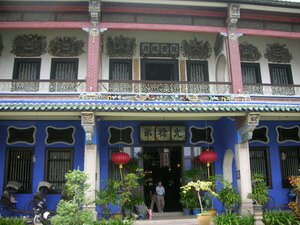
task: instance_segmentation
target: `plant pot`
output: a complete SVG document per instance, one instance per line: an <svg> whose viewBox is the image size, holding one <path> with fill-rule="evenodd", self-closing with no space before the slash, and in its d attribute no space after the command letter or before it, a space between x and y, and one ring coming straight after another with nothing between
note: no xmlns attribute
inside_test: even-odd
<svg viewBox="0 0 300 225"><path fill-rule="evenodd" d="M113 214L113 218L116 219L122 219L123 218L123 214L119 213L115 213L117 214Z"/></svg>
<svg viewBox="0 0 300 225"><path fill-rule="evenodd" d="M206 213L211 215L213 217L217 216L217 211L214 209L210 209L212 210L208 210Z"/></svg>
<svg viewBox="0 0 300 225"><path fill-rule="evenodd" d="M211 222L213 217L210 213L200 213L202 214L198 214L198 224L201 225L210 225Z"/></svg>
<svg viewBox="0 0 300 225"><path fill-rule="evenodd" d="M197 208L193 209L193 215L198 215L200 212L200 208Z"/></svg>
<svg viewBox="0 0 300 225"><path fill-rule="evenodd" d="M186 216L190 215L190 209L184 208L183 211L184 216Z"/></svg>

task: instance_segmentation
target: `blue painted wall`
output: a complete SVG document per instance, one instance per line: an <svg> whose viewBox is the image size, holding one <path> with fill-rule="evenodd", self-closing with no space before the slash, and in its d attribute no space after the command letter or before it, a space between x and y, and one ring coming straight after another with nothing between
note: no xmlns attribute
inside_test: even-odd
<svg viewBox="0 0 300 225"><path fill-rule="evenodd" d="M103 183L108 179L108 175L109 155L108 149L115 148L120 148L126 146L122 144L110 145L108 144L108 140L109 136L108 131L109 126L121 127L132 126L134 130L133 136L134 142L132 146L135 147L140 146L139 139L139 127L142 125L182 125L186 126L187 135L186 140L185 146L195 146L206 147L206 144L204 143L193 145L190 142L190 138L189 127L194 126L199 127L212 126L214 130L213 134L214 138L214 143L208 147L213 147L218 154L217 160L215 164L215 174L223 174L222 167L224 154L227 149L234 149L234 146L237 141L237 133L235 127L235 122L226 118L217 121L176 121L178 122L170 121L143 121L139 122L133 121L101 121L97 123L97 130L102 132L98 132L98 149L100 152L100 158L101 156L100 165L101 168L100 179L102 182L100 184L103 188ZM220 211L222 210L221 204L217 201L215 201L215 208ZM235 172L233 177L235 180Z"/></svg>
<svg viewBox="0 0 300 225"><path fill-rule="evenodd" d="M280 158L280 154L279 147L282 146L299 146L300 143L290 142L290 141L282 143L278 143L277 138L276 126L290 127L298 125L299 127L300 123L297 121L286 122L268 121L261 121L258 127L263 126L267 126L268 128L269 143L266 144L258 142L251 142L248 146L265 146L269 147L270 164L271 168L272 178L272 186L269 190L269 194L272 196L275 201L275 206L279 206L285 204L289 202L288 196L289 188L282 188L282 182Z"/></svg>
<svg viewBox="0 0 300 225"><path fill-rule="evenodd" d="M84 162L84 131L79 121L1 121L0 124L0 181L0 190L3 191L4 179L5 164L6 150L7 147L30 147L34 148L34 153L36 160L33 164L33 172L32 193L26 194L17 194L15 199L19 202L16 205L17 208L22 209L26 208L25 206L28 201L32 200L33 196L36 191L39 182L44 180L44 169L45 153L45 149L49 147L67 148L74 147L74 169L78 169L83 170ZM74 126L76 130L74 135L75 141L74 145L58 144L48 145L45 143L46 135L46 126L52 126L62 128L70 126ZM16 144L8 145L6 144L7 136L7 128L10 126L14 126L24 128L31 126L36 126L36 140L35 144L31 145L27 144ZM47 199L47 207L54 210L60 198L60 195L56 194L48 194Z"/></svg>

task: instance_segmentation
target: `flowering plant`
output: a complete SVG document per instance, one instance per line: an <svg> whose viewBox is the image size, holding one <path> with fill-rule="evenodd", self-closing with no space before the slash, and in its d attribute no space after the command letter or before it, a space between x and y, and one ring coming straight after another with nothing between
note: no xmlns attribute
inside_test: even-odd
<svg viewBox="0 0 300 225"><path fill-rule="evenodd" d="M201 212L205 211L204 210L203 207L201 194L204 194L204 192L208 192L211 195L216 197L218 196L216 192L213 191L213 183L209 181L205 181L197 180L196 182L192 181L191 181L185 185L181 187L183 193L185 193L192 189L193 189L196 191L200 206Z"/></svg>

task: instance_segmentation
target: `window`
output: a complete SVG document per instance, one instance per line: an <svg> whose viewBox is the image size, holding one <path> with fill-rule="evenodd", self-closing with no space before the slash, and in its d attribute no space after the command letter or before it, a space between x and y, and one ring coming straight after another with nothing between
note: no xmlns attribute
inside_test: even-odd
<svg viewBox="0 0 300 225"><path fill-rule="evenodd" d="M16 82L12 82L12 91L22 91L34 92L38 91L39 87L39 83L34 81L39 79L40 75L41 58L16 58L14 62L13 78ZM22 80L20 81L17 80Z"/></svg>
<svg viewBox="0 0 300 225"><path fill-rule="evenodd" d="M243 82L245 85L245 93L248 94L263 94L263 87L256 84L260 84L261 82L260 64L258 63L241 63L242 75Z"/></svg>
<svg viewBox="0 0 300 225"><path fill-rule="evenodd" d="M7 149L6 158L6 166L5 181L5 185L10 181L16 181L22 184L22 185L19 190L18 193L31 193L32 191L32 182L33 160L33 148L19 147L17 148L9 148Z"/></svg>
<svg viewBox="0 0 300 225"><path fill-rule="evenodd" d="M64 187L65 181L65 175L68 171L73 169L73 149L59 148L53 148L49 149L46 149L45 178L46 181L54 185L52 189L54 193L58 193L62 191Z"/></svg>
<svg viewBox="0 0 300 225"><path fill-rule="evenodd" d="M284 188L290 187L289 186L289 184L288 177L294 175L299 175L300 161L300 146L282 146L279 148L280 150L281 167L282 171L282 184Z"/></svg>
<svg viewBox="0 0 300 225"><path fill-rule="evenodd" d="M242 72L243 83L248 84L256 84L261 83L261 78L260 67L259 63L243 63L241 64Z"/></svg>
<svg viewBox="0 0 300 225"><path fill-rule="evenodd" d="M250 162L251 174L258 173L263 174L266 178L266 183L269 187L272 186L271 174L270 167L269 155L269 151L268 147L251 147L249 148L250 152Z"/></svg>
<svg viewBox="0 0 300 225"><path fill-rule="evenodd" d="M187 81L193 82L195 83L188 84L188 91L191 93L209 93L209 85L207 84L198 85L200 84L198 83L207 82L209 81L208 66L208 62L206 61L187 61Z"/></svg>
<svg viewBox="0 0 300 225"><path fill-rule="evenodd" d="M115 81L131 81L132 79L132 60L130 59L110 59L109 66L109 79ZM109 91L113 92L131 92L132 88L132 87L130 83L126 83L112 82L114 83L110 83Z"/></svg>
<svg viewBox="0 0 300 225"><path fill-rule="evenodd" d="M51 72L50 79L58 81L59 82L51 82L50 87L50 91L55 92L53 91L63 92L68 91L72 91L76 92L76 82L78 75L78 59L76 58L71 58L67 59L63 58L53 58L52 61L51 68ZM74 82L69 82L72 81Z"/></svg>
<svg viewBox="0 0 300 225"><path fill-rule="evenodd" d="M187 79L188 81L199 82L207 82L209 81L208 70L208 65L207 61L187 61Z"/></svg>
<svg viewBox="0 0 300 225"><path fill-rule="evenodd" d="M293 84L293 81L291 67L290 65L282 64L269 64L270 75L271 79L271 83L276 85L278 86L273 86L272 89L273 94L291 95L295 95L295 92L293 88L287 87L284 85L289 85Z"/></svg>

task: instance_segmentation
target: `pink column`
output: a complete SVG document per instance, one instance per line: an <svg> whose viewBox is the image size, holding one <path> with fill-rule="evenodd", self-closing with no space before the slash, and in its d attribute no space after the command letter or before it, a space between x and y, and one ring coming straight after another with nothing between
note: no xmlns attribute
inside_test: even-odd
<svg viewBox="0 0 300 225"><path fill-rule="evenodd" d="M100 34L92 36L90 32L89 35L88 42L87 65L86 86L86 91L89 92L97 92L98 90L98 81L100 77L100 62L101 58L100 54L101 54L100 48L101 38Z"/></svg>
<svg viewBox="0 0 300 225"><path fill-rule="evenodd" d="M239 42L237 36L234 38L229 35L227 40L226 42L227 46L228 58L229 71L230 73L232 86L232 90L233 94L238 94L243 93L243 85L242 74L240 57L239 46Z"/></svg>

